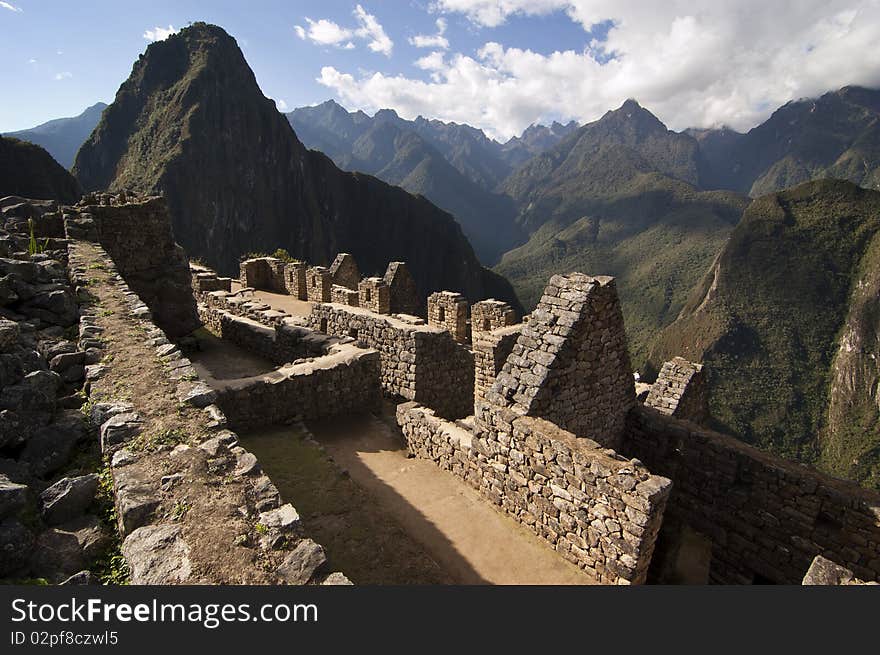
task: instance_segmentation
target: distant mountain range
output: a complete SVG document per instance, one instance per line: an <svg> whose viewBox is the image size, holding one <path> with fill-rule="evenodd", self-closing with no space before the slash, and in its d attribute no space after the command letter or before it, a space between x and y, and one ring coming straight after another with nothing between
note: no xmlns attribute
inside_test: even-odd
<svg viewBox="0 0 880 655"><path fill-rule="evenodd" d="M518 211L510 198L494 190L513 170L515 166L558 142L577 127L576 122L568 125L531 126L521 136L502 144L488 138L482 131L469 126L424 119L406 120L390 109L381 110L371 117L361 111L349 112L331 100L317 106L300 108L286 114L293 128L306 146L324 152L345 170L366 172L427 198L456 217L481 260L489 264L495 263L504 252L524 241L526 237L514 221Z"/></svg>
<svg viewBox="0 0 880 655"><path fill-rule="evenodd" d="M368 175L341 172L326 155L306 149L272 101L264 97L235 40L219 27L196 23L165 40L149 46L78 153L72 172L85 189L129 189L142 193L163 193L167 198L176 238L190 254L228 274L237 272L239 256L250 251L272 252L278 247L315 264L328 264L337 252L352 252L365 275L382 273L390 260L407 260L422 296L440 289L457 289L473 301L493 295L520 306L508 282L480 265L455 219L430 203Z"/></svg>
<svg viewBox="0 0 880 655"><path fill-rule="evenodd" d="M78 116L52 120L30 129L5 134L40 146L49 152L55 160L65 168L70 169L73 165L76 153L92 132L100 119L103 111L107 106L105 103L99 102L87 108Z"/></svg>

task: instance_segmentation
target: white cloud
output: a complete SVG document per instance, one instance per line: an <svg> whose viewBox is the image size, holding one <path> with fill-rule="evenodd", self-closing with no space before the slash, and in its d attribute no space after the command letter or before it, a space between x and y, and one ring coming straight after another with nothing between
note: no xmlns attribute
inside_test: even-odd
<svg viewBox="0 0 880 655"><path fill-rule="evenodd" d="M147 29L143 34L143 38L149 41L153 42L165 40L170 36L174 34L179 30L172 25L170 23L167 28L158 26L151 29Z"/></svg>
<svg viewBox="0 0 880 655"><path fill-rule="evenodd" d="M444 36L447 26L447 21L443 17L436 19L437 33L433 35L418 35L409 38L409 43L418 48L432 48L445 50L449 48L449 41Z"/></svg>
<svg viewBox="0 0 880 655"><path fill-rule="evenodd" d="M307 28L296 24L293 29L300 39L308 40L318 45L331 46L350 50L356 47L353 39L357 39L367 41L367 47L371 50L390 57L393 49L393 41L388 37L383 28L374 15L369 14L359 3L352 12L359 26L352 28L344 27L331 20L325 19L314 20L306 17Z"/></svg>
<svg viewBox="0 0 880 655"><path fill-rule="evenodd" d="M36 64L37 62L38 61L34 58L30 58L28 62L30 64Z"/></svg>
<svg viewBox="0 0 880 655"><path fill-rule="evenodd" d="M60 81L65 79L69 79L73 77L72 73L68 71L66 71L55 74L54 79L56 81Z"/></svg>
<svg viewBox="0 0 880 655"><path fill-rule="evenodd" d="M368 111L390 106L409 119L419 114L473 124L502 139L518 133L533 122L553 119L591 121L633 96L673 129L724 124L746 130L766 118L771 110L793 99L811 96L849 84L880 87L880 58L869 56L880 40L880 0L739 0L731 3L714 0L669 0L662 5L649 0L437 0L431 6L434 11L462 13L477 26L492 27L515 15L530 16L561 10L587 31L604 21L614 21L605 41L585 43L582 49L541 53L488 41L475 54L455 53L442 58L431 55L418 59L416 66L433 71L431 81L380 73L352 73L325 66L318 81L336 92L345 103Z"/></svg>
<svg viewBox="0 0 880 655"><path fill-rule="evenodd" d="M289 109L288 103L283 99L275 99L275 103L278 110L282 112L287 112Z"/></svg>
<svg viewBox="0 0 880 655"><path fill-rule="evenodd" d="M19 7L13 5L7 2L0 0L0 8L6 9L20 14L23 10Z"/></svg>

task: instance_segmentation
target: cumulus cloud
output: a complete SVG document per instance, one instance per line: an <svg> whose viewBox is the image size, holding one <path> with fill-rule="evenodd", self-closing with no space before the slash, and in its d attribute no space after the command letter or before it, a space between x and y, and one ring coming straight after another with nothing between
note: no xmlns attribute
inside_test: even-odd
<svg viewBox="0 0 880 655"><path fill-rule="evenodd" d="M143 38L152 42L161 41L166 39L178 31L173 25L169 24L167 28L158 26L147 30L143 33Z"/></svg>
<svg viewBox="0 0 880 655"><path fill-rule="evenodd" d="M325 66L317 80L334 91L347 104L369 110L390 106L409 119L419 114L477 125L499 139L519 133L532 122L556 119L591 121L632 96L672 128L726 125L746 130L766 118L772 109L792 99L814 96L850 83L880 87L880 59L869 56L880 38L880 2L876 0L740 0L731 3L714 0L669 0L662 5L646 0L437 0L430 6L434 12L462 14L480 28L493 28L515 15L529 16L561 11L585 29L583 49L541 53L493 42L489 38L476 53L460 53L419 59L416 66L433 71L430 82L401 75L352 73ZM590 29L609 21L612 26L603 40L597 40Z"/></svg>
<svg viewBox="0 0 880 655"><path fill-rule="evenodd" d="M274 99L277 109L282 112L287 112L289 109L288 103L283 99Z"/></svg>
<svg viewBox="0 0 880 655"><path fill-rule="evenodd" d="M0 8L2 8L14 12L19 13L23 11L20 7L15 6L7 2L0 0Z"/></svg>
<svg viewBox="0 0 880 655"><path fill-rule="evenodd" d="M447 20L441 17L436 20L437 33L433 35L417 35L409 38L409 43L418 48L432 48L445 50L449 48L449 42L444 36L447 26Z"/></svg>
<svg viewBox="0 0 880 655"><path fill-rule="evenodd" d="M393 49L393 42L388 36L374 15L368 13L359 3L352 12L358 26L349 28L327 19L314 20L306 16L305 20L307 27L295 25L294 30L299 38L310 41L318 45L331 46L346 49L355 49L354 39L367 41L367 47L374 52L380 53L390 57Z"/></svg>
<svg viewBox="0 0 880 655"><path fill-rule="evenodd" d="M56 74L55 73L54 80L59 81L72 78L73 74L72 73L68 71L63 71L65 72L60 72Z"/></svg>

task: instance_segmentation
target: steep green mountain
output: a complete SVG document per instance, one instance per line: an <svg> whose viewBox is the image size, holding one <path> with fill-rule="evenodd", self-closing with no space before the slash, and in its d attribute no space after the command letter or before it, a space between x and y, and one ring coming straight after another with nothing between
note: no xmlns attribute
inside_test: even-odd
<svg viewBox="0 0 880 655"><path fill-rule="evenodd" d="M405 121L370 118L361 112L349 113L333 101L321 105L297 110L288 115L292 125L307 146L320 150L329 155L343 169L368 173L415 194L421 194L456 218L481 261L491 264L497 262L501 254L523 240L514 222L515 209L511 199L478 186L448 162L442 154Z"/></svg>
<svg viewBox="0 0 880 655"><path fill-rule="evenodd" d="M880 423L878 417L880 286L880 194L844 181L825 180L809 182L790 190L761 197L753 201L699 286L695 289L677 320L665 329L649 357L655 367L676 354L704 363L708 370L711 412L718 427L756 445L788 457L816 464L834 474L880 489Z"/></svg>
<svg viewBox="0 0 880 655"><path fill-rule="evenodd" d="M47 150L52 157L65 168L71 168L78 150L98 124L106 104L99 102L86 109L79 115L74 117L54 119L30 129L9 133L5 135L36 144Z"/></svg>
<svg viewBox="0 0 880 655"><path fill-rule="evenodd" d="M668 131L662 123L632 100L620 108L576 131L552 149L533 158L508 178L503 188L520 206L519 223L532 235L527 243L505 254L496 270L510 279L527 310L534 306L549 275L567 270L617 275L634 364L640 366L659 330L675 319L685 300L721 247L747 204L746 199L729 192L698 192L699 146L692 137Z"/></svg>
<svg viewBox="0 0 880 655"><path fill-rule="evenodd" d="M71 204L77 201L81 196L81 190L77 181L42 148L31 143L13 138L0 137L0 198L11 195L37 199L49 199Z"/></svg>
<svg viewBox="0 0 880 655"><path fill-rule="evenodd" d="M700 140L704 163L701 173L707 187L729 189L749 194L754 197L793 186L812 179L831 178L847 179L866 188L880 189L880 91L851 86L827 93L816 99L806 99L790 102L780 108L766 121L743 135L729 130L703 130L690 132Z"/></svg>
<svg viewBox="0 0 880 655"><path fill-rule="evenodd" d="M85 189L130 189L143 193L163 193L167 199L177 240L192 254L226 273L235 273L239 256L250 251L272 251L279 247L314 263L327 263L339 251L353 252L364 274L379 274L390 260L407 260L422 295L438 289L457 289L473 300L495 295L517 304L509 284L497 275L481 267L455 219L426 200L370 176L341 172L326 155L306 149L272 101L264 97L235 40L218 27L198 22L163 41L151 44L138 60L93 133L78 153L73 171Z"/></svg>

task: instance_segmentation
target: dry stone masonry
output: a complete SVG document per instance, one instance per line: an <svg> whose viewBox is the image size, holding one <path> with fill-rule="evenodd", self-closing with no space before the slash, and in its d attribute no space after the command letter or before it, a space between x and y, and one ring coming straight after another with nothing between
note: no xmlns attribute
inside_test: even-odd
<svg viewBox="0 0 880 655"><path fill-rule="evenodd" d="M442 291L431 294L428 298L428 325L448 330L454 339L460 343L467 343L470 339L468 320L468 302L462 294L449 291Z"/></svg>
<svg viewBox="0 0 880 655"><path fill-rule="evenodd" d="M362 279L358 286L358 290L359 296L357 305L365 308L377 314L391 314L391 289L382 278L374 277Z"/></svg>
<svg viewBox="0 0 880 655"><path fill-rule="evenodd" d="M396 314L403 314L421 316L424 312L424 307L420 300L415 280L404 262L389 262L383 280L390 290L390 312Z"/></svg>
<svg viewBox="0 0 880 655"><path fill-rule="evenodd" d="M348 253L339 253L329 267L333 283L351 290L357 290L361 275L354 257Z"/></svg>
<svg viewBox="0 0 880 655"><path fill-rule="evenodd" d="M307 299L311 302L330 302L332 298L332 275L327 267L315 266L309 268L306 273L307 287Z"/></svg>
<svg viewBox="0 0 880 655"><path fill-rule="evenodd" d="M474 389L475 402L484 398L487 391L491 388L513 349L519 337L523 327L521 324L506 326L487 332L476 332L473 337L473 348L475 372Z"/></svg>
<svg viewBox="0 0 880 655"><path fill-rule="evenodd" d="M479 333L487 332L515 324L517 320L516 312L508 303L493 299L489 299L473 304L471 308L471 331L475 341Z"/></svg>
<svg viewBox="0 0 880 655"><path fill-rule="evenodd" d="M495 384L486 395L488 400L499 406L509 406L518 414L544 418L581 437L587 437L614 449L619 446L624 432L626 415L635 402L634 384L628 354L622 315L613 278L588 276L574 273L567 276L557 275L552 277L538 305L525 325Z"/></svg>
<svg viewBox="0 0 880 655"><path fill-rule="evenodd" d="M656 381L652 386L644 404L664 414L697 423L703 423L708 417L708 390L702 365L690 362L680 357L676 357L664 363Z"/></svg>

